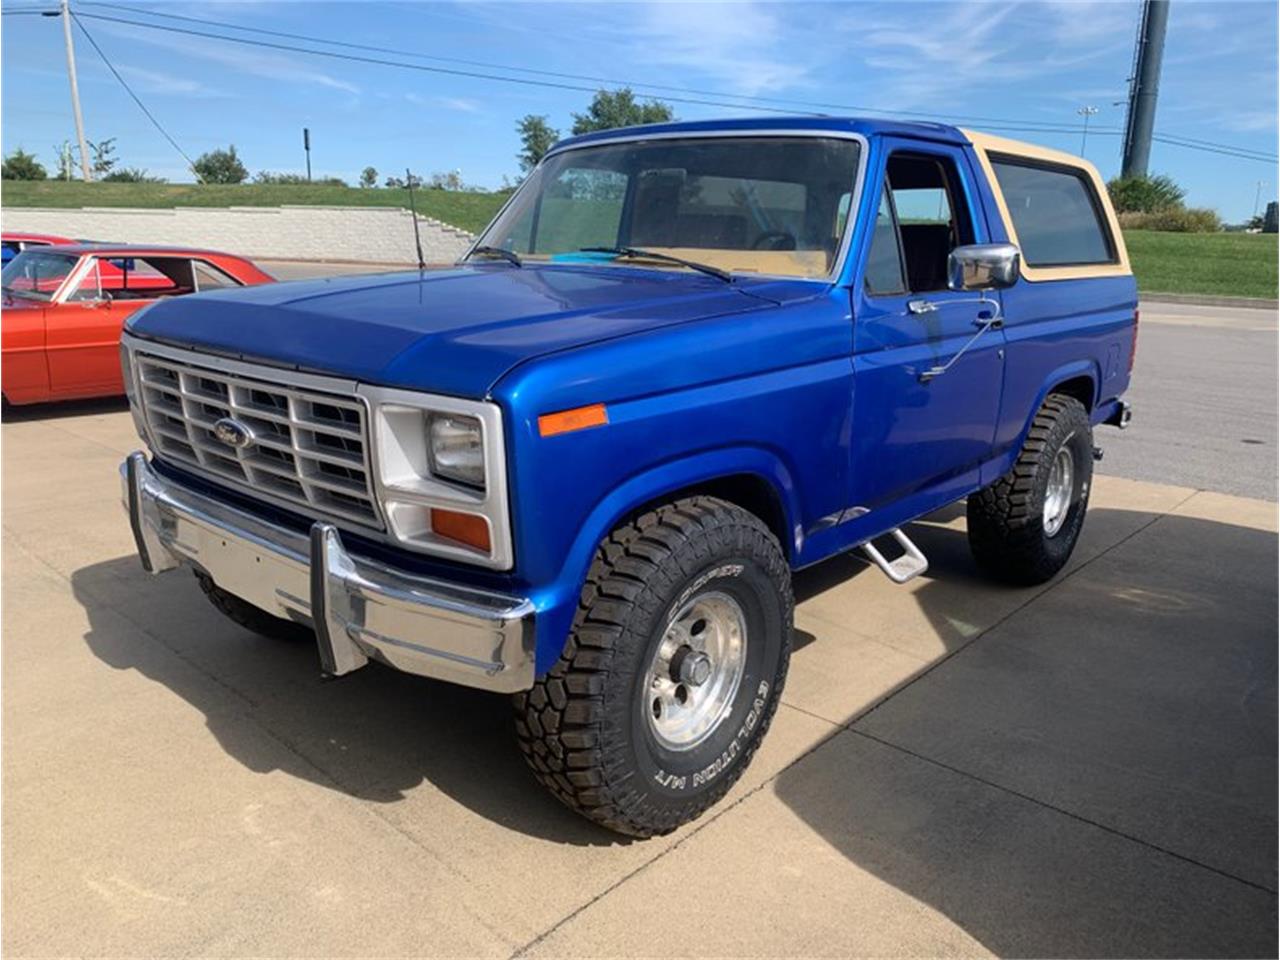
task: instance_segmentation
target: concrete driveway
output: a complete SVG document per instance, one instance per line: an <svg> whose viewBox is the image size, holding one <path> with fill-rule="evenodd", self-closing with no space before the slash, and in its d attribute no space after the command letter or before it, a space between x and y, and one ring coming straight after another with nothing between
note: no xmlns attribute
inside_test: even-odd
<svg viewBox="0 0 1280 960"><path fill-rule="evenodd" d="M782 708L762 751L730 797L703 819L669 838L629 843L576 818L533 784L511 740L505 699L370 668L333 683L320 682L313 647L258 639L218 616L183 572L150 579L140 570L118 501L117 463L138 442L119 402L22 411L3 424L3 949L9 956L808 955L982 955L1275 956L1277 915L1276 504L1101 476L1071 571L1043 589L997 589L976 578L955 509L915 527L933 565L928 576L903 589L849 556L800 575L796 650Z"/></svg>

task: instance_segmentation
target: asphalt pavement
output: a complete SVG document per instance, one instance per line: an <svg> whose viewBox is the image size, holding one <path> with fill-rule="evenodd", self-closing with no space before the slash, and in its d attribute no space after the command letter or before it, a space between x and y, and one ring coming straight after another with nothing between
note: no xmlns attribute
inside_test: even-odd
<svg viewBox="0 0 1280 960"><path fill-rule="evenodd" d="M1136 364L1128 396L1134 405L1134 422L1125 432L1102 427L1094 437L1104 452L1100 473L1224 492L1276 501L1277 497L1278 427L1277 312L1268 309L1177 305L1152 301L1142 304Z"/></svg>

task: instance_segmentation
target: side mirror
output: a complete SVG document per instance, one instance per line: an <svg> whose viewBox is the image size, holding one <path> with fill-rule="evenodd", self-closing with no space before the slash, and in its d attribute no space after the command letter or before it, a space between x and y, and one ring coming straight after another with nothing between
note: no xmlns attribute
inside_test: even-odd
<svg viewBox="0 0 1280 960"><path fill-rule="evenodd" d="M1007 288L1014 285L1020 277L1020 251L1015 245L1006 243L964 245L957 247L949 254L947 272L949 289L960 291L977 291Z"/></svg>

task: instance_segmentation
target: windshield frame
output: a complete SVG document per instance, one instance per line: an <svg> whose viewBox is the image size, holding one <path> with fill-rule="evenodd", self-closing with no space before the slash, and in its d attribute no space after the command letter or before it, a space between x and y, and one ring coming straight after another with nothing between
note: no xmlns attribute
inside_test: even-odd
<svg viewBox="0 0 1280 960"><path fill-rule="evenodd" d="M70 292L78 287L93 258L90 254L65 253L55 244L44 244L22 250L10 263L5 265L6 269L26 254L64 257L76 261L64 277L60 286L47 298L31 292L6 287L3 292L8 295L17 297L44 304L53 305L63 303Z"/></svg>
<svg viewBox="0 0 1280 960"><path fill-rule="evenodd" d="M869 140L864 134L852 130L785 127L665 130L649 133L633 132L553 146L500 208L489 223L457 262L461 264L467 263L475 247L485 245L485 238L523 192L534 184L549 159L570 152L604 146L666 139L687 140L802 138L853 140L859 144L857 167L853 180L849 210L840 244L829 272L821 276L802 276L794 274L775 274L751 271L729 271L733 277L757 279L799 281L826 284L839 283L846 267L864 192L869 151ZM540 267L582 267L581 263L575 264L525 260Z"/></svg>

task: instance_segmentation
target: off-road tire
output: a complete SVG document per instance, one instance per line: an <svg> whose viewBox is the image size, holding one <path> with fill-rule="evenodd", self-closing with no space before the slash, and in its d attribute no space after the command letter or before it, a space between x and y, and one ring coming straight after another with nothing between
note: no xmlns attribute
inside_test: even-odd
<svg viewBox="0 0 1280 960"><path fill-rule="evenodd" d="M968 498L967 511L968 538L971 550L980 567L993 578L1017 585L1037 585L1054 577L1068 561L1083 527L1091 486L1093 460L1092 431L1088 414L1078 399L1051 393L1038 412L1013 468L994 483ZM1066 518L1055 535L1046 536L1043 513L1047 487L1055 456L1066 446L1072 453L1074 472L1071 505Z"/></svg>
<svg viewBox="0 0 1280 960"><path fill-rule="evenodd" d="M788 667L794 606L789 568L777 539L759 518L734 504L701 495L663 505L619 526L599 546L582 591L570 636L559 662L528 691L514 696L518 744L538 780L570 808L612 830L639 838L665 834L696 818L722 798L747 767L777 708ZM669 751L655 738L643 713L649 702L645 673L672 616L687 598L712 589L731 593L743 606L747 628L744 672L729 712L706 741L686 751Z"/></svg>
<svg viewBox="0 0 1280 960"><path fill-rule="evenodd" d="M274 616L217 586L207 574L196 570L195 575L203 592L213 606L229 619L249 631L274 639L295 641L305 639L314 639L314 633L305 626L287 619Z"/></svg>

